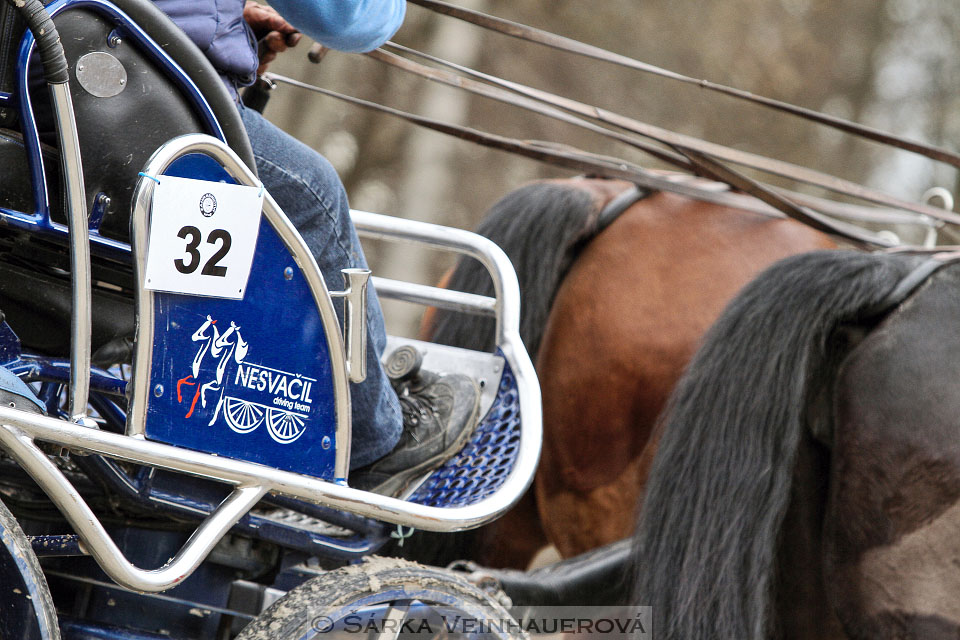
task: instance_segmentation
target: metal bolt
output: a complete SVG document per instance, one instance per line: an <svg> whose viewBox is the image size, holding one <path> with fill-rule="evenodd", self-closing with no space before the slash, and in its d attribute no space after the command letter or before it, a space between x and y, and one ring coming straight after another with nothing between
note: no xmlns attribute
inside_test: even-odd
<svg viewBox="0 0 960 640"><path fill-rule="evenodd" d="M117 35L111 35L108 40L108 45L112 48L119 46L123 41L121 37Z"/></svg>
<svg viewBox="0 0 960 640"><path fill-rule="evenodd" d="M97 198L97 203L104 208L108 208L111 203L111 198L104 193L100 193Z"/></svg>
<svg viewBox="0 0 960 640"><path fill-rule="evenodd" d="M83 71L84 67L82 64L77 66L77 71Z"/></svg>
<svg viewBox="0 0 960 640"><path fill-rule="evenodd" d="M328 436L324 436L321 441L321 445L324 450L328 450L331 446L332 442L330 437Z"/></svg>
<svg viewBox="0 0 960 640"><path fill-rule="evenodd" d="M288 266L284 270L283 274L285 279L289 281L290 280L292 280L294 273L293 268Z"/></svg>
<svg viewBox="0 0 960 640"><path fill-rule="evenodd" d="M154 395L158 398L162 396L164 392L164 388L161 384L157 384L154 388Z"/></svg>

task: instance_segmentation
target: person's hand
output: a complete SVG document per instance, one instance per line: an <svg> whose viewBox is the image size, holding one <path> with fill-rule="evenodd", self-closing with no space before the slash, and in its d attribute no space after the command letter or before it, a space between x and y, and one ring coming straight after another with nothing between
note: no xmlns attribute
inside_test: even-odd
<svg viewBox="0 0 960 640"><path fill-rule="evenodd" d="M278 13L270 7L251 0L247 0L244 7L243 16L245 20L251 27L258 42L258 55L260 63L257 72L258 76L263 74L271 62L276 59L277 55L296 45L301 38L301 34Z"/></svg>

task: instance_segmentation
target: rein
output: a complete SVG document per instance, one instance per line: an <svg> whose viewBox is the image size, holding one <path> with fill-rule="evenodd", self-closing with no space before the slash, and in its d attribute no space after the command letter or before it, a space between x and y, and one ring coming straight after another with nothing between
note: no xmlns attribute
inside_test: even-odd
<svg viewBox="0 0 960 640"><path fill-rule="evenodd" d="M712 143L661 128L584 103L489 75L389 42L385 47L457 72L426 66L381 48L367 54L374 59L435 82L451 86L577 126L635 148L684 171L724 183L750 197L738 203L720 202L770 215L782 215L862 247L895 247L900 241L888 233L875 233L842 220L889 222L898 216L895 212L837 202L764 184L720 162L727 162L821 188L864 201L918 215L906 223L929 226L927 243L936 237L936 227L945 223L960 224L960 214L931 206L904 201L877 190L809 168ZM413 114L269 73L266 80L290 84L400 118L411 123L475 143L580 172L631 181L644 189L672 192L703 201L717 202L741 195L706 190L680 184L622 160L548 142L514 139ZM960 156L946 150L893 136L852 122L669 71L574 40L436 0L408 0L431 10L518 38L686 82L762 104L901 149L911 151L960 168ZM322 48L317 44L308 57L318 63ZM659 147L640 140L636 135L656 143Z"/></svg>
<svg viewBox="0 0 960 640"><path fill-rule="evenodd" d="M571 99L483 73L391 42L385 47L419 57L488 83L484 84L438 69L422 65L382 49L367 53L374 59L435 82L458 88L587 129L639 149L681 169L692 171L698 169L682 152L690 150L736 164L877 204L909 211L960 225L960 216L937 208L898 199L882 192L805 167L713 143L658 127ZM572 116L563 111L570 112L605 123L650 139L680 152L673 153L641 143L635 139Z"/></svg>
<svg viewBox="0 0 960 640"><path fill-rule="evenodd" d="M294 86L347 102L368 109L391 115L420 126L478 144L576 171L629 181L649 190L671 192L696 200L730 205L768 215L782 214L796 219L856 244L889 247L897 245L892 239L828 217L790 201L779 193L767 188L747 193L762 202L749 198L730 200L739 194L712 192L675 181L619 159L586 152L569 146L552 143L511 138L410 113L268 72L263 77L269 81ZM746 177L726 169L732 175L737 175L742 185L757 184ZM706 175L716 176L718 172L712 168ZM707 166L700 156L696 161L702 166ZM811 197L807 197L807 201L816 201Z"/></svg>
<svg viewBox="0 0 960 640"><path fill-rule="evenodd" d="M407 0L412 4L506 35L571 53L595 59L699 87L780 111L880 143L908 151L960 168L960 155L946 149L899 137L858 123L716 83L687 76L571 39L521 24L437 0Z"/></svg>

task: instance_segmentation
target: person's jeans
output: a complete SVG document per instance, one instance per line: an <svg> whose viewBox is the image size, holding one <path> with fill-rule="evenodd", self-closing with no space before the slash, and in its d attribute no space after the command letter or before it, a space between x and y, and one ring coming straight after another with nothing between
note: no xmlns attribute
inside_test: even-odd
<svg viewBox="0 0 960 640"><path fill-rule="evenodd" d="M284 212L297 228L314 254L329 290L343 289L342 268L366 268L367 264L349 214L348 202L342 182L329 162L318 153L281 130L253 110L240 105L239 109L253 149L260 179ZM376 294L370 287L367 311L368 336L367 379L359 384L351 383L352 431L351 468L364 466L386 455L399 441L402 425L399 402L380 364L380 357L385 348L386 336L382 313ZM342 304L337 303L337 312L342 324Z"/></svg>

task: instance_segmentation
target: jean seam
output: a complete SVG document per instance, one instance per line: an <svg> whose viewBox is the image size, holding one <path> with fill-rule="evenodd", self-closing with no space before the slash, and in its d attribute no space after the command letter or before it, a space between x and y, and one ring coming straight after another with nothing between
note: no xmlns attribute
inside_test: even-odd
<svg viewBox="0 0 960 640"><path fill-rule="evenodd" d="M323 213L332 223L337 244L351 262L353 259L353 253L344 239L340 229L340 222L337 217L333 212L332 202L327 198L325 198L313 188L310 182L306 180L298 174L293 173L281 166L262 156L255 155L255 159L258 164L262 163L274 169L290 179L298 183L316 199Z"/></svg>

